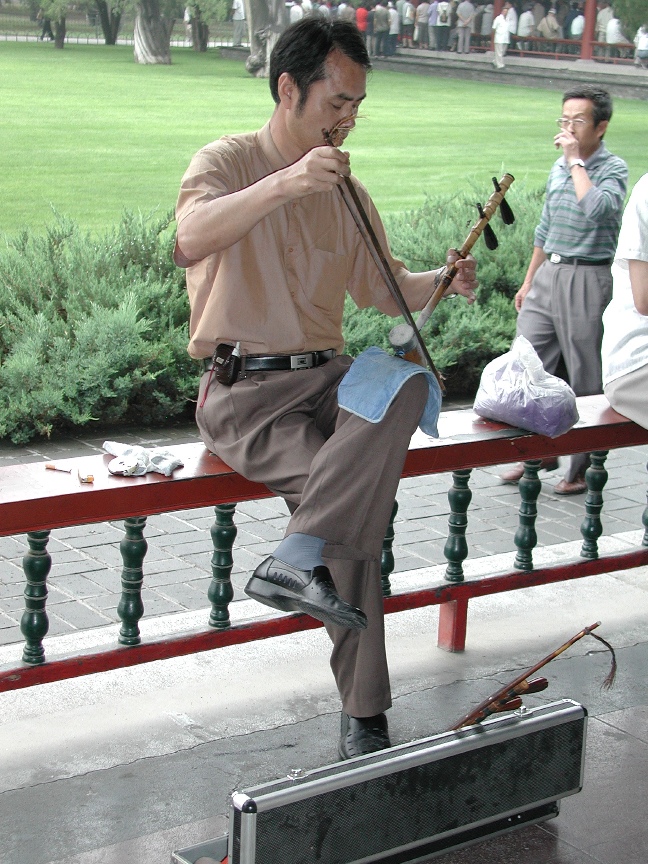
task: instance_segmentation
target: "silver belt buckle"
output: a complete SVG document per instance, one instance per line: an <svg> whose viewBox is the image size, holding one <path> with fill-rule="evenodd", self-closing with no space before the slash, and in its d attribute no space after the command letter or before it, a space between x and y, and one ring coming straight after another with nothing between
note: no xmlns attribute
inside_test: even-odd
<svg viewBox="0 0 648 864"><path fill-rule="evenodd" d="M560 263L561 261L561 257L559 254L555 253L551 253L550 258L550 262L556 264Z"/></svg>
<svg viewBox="0 0 648 864"><path fill-rule="evenodd" d="M312 368L314 364L313 360L313 356L312 352L307 354L291 355L290 362L291 370L307 369Z"/></svg>

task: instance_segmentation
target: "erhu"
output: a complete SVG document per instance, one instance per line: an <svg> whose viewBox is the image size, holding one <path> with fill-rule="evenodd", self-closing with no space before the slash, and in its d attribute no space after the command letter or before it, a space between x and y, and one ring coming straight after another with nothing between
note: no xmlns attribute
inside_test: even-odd
<svg viewBox="0 0 648 864"><path fill-rule="evenodd" d="M442 378L435 366L420 332L457 273L456 265L452 265L441 270L436 279L433 294L415 322L402 294L364 208L350 178L345 176L344 183L338 186L342 197L384 281L406 322L393 328L389 335L390 343L396 354L407 360L426 366L433 372L443 392L445 392ZM515 178L505 173L499 182L493 177L495 190L484 207L477 203L480 218L472 227L464 243L458 251L459 258L466 258L479 236L483 233L487 247L491 249L497 248L498 242L493 230L488 223L499 207L504 224L512 224L515 218L504 196ZM345 139L345 126L354 115L344 118L330 130L322 130L325 143L331 146L339 147Z"/></svg>

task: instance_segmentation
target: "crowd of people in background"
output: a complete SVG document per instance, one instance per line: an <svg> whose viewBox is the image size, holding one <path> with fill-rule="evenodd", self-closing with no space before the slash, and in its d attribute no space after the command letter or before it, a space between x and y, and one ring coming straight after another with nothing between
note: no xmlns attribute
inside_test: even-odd
<svg viewBox="0 0 648 864"><path fill-rule="evenodd" d="M450 51L460 54L469 53L473 46L490 47L492 39L495 52L494 67L503 69L503 59L509 46L514 44L522 51L538 51L577 54L585 26L584 0L518 0L506 3L499 16L494 17L493 3L487 0L363 0L322 0L287 0L290 24L309 14L319 14L331 19L355 22L364 36L370 56L390 57L399 49L417 48L433 51ZM623 52L634 51L636 65L648 68L648 21L636 34L633 41L626 36L611 3L606 0L598 0L595 36L595 53L600 56L617 57Z"/></svg>

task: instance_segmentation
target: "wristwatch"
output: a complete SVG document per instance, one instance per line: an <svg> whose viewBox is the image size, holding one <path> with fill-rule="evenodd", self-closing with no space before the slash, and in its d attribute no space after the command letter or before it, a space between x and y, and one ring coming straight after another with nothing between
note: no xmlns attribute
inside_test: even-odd
<svg viewBox="0 0 648 864"><path fill-rule="evenodd" d="M574 159L569 162L569 170L570 170L575 166L579 166L585 168L585 164L583 160L581 159Z"/></svg>

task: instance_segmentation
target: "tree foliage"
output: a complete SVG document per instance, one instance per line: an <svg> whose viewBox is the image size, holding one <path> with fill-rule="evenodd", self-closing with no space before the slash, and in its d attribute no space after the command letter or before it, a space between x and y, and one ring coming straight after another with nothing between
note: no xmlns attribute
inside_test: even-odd
<svg viewBox="0 0 648 864"><path fill-rule="evenodd" d="M55 39L54 43L56 49L63 49L65 44L66 28L66 17L69 4L68 0L44 0L41 4L41 9L44 17L48 18L52 22L54 35Z"/></svg>
<svg viewBox="0 0 648 864"><path fill-rule="evenodd" d="M636 32L642 26L648 27L648 0L614 0L613 6L615 11L621 21L625 33L628 38L633 39Z"/></svg>

